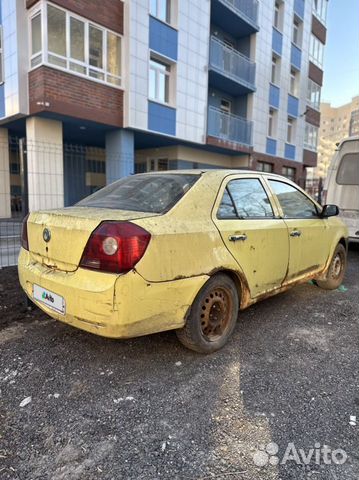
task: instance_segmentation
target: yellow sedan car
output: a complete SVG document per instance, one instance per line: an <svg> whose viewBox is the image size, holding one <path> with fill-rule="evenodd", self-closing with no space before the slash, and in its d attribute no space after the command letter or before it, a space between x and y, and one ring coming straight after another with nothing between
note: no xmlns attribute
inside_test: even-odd
<svg viewBox="0 0 359 480"><path fill-rule="evenodd" d="M188 170L141 174L122 179L93 194L72 207L56 210L33 212L24 221L18 267L21 286L31 300L53 318L95 334L115 338L128 338L174 329L183 345L200 352L209 353L222 347L233 332L239 311L262 299L314 278L321 288L336 289L341 283L345 272L348 230L338 216L338 208L334 205L320 206L293 182L281 176L250 171L210 170Z"/></svg>

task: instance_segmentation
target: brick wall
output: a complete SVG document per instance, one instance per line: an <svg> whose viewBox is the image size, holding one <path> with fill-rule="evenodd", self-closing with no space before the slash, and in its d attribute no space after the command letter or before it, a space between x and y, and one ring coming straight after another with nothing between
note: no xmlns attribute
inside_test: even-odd
<svg viewBox="0 0 359 480"><path fill-rule="evenodd" d="M320 112L317 111L317 110L310 108L312 107L307 106L306 111L306 122L318 127L320 126Z"/></svg>
<svg viewBox="0 0 359 480"><path fill-rule="evenodd" d="M29 102L30 114L34 114L46 111L97 122L108 125L119 127L123 127L123 92L122 90L105 85L64 72L43 66L29 72ZM46 102L50 106L45 106Z"/></svg>
<svg viewBox="0 0 359 480"><path fill-rule="evenodd" d="M318 67L310 61L309 64L309 75L308 73L309 78L319 85L322 86L323 82L323 71Z"/></svg>
<svg viewBox="0 0 359 480"><path fill-rule="evenodd" d="M251 158L250 168L256 169L257 161L269 163L273 165L273 173L278 173L276 174L282 175L282 166L291 167L295 169L295 182L302 187L304 187L305 181L305 177L306 173L303 164L299 162L295 161L288 160L283 158L264 154L258 152L254 152Z"/></svg>
<svg viewBox="0 0 359 480"><path fill-rule="evenodd" d="M120 34L123 34L123 16L124 6L123 1L119 0L50 0L54 3L87 19L91 20ZM29 8L36 4L39 0L26 0L26 7Z"/></svg>
<svg viewBox="0 0 359 480"><path fill-rule="evenodd" d="M327 31L325 26L313 15L312 18L312 32L324 45L326 42L326 35Z"/></svg>

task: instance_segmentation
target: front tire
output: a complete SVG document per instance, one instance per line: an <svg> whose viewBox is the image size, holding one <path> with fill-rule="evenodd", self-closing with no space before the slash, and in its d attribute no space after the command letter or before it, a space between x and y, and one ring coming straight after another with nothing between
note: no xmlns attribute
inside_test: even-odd
<svg viewBox="0 0 359 480"><path fill-rule="evenodd" d="M345 274L347 262L347 257L346 250L342 244L338 244L335 250L330 264L327 273L325 280L318 280L316 281L319 287L328 290L333 290L338 288L342 283Z"/></svg>
<svg viewBox="0 0 359 480"><path fill-rule="evenodd" d="M239 307L239 303L238 292L235 284L226 274L218 274L209 279L199 292L192 305L191 310L184 327L176 331L177 336L180 342L189 349L202 353L208 354L220 349L224 346L233 332L237 319Z"/></svg>

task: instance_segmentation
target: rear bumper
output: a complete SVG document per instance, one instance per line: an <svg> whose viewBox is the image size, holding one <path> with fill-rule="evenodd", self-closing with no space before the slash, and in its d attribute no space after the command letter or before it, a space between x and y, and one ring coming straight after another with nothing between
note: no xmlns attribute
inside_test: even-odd
<svg viewBox="0 0 359 480"><path fill-rule="evenodd" d="M200 276L168 282L151 283L146 281L136 272L132 271L124 275L117 275L93 271L79 268L74 272L67 272L52 270L33 260L30 253L21 248L18 265L20 284L30 299L51 317L80 329L99 335L112 338L129 338L167 330L181 328L184 324L184 318L198 291L208 279L208 276ZM34 283L63 297L66 303L66 311L65 315L56 312L33 298L33 287Z"/></svg>

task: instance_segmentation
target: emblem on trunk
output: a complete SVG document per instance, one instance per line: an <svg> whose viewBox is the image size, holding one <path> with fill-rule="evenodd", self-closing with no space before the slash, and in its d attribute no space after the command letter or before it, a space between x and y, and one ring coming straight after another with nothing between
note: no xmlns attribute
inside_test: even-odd
<svg viewBox="0 0 359 480"><path fill-rule="evenodd" d="M45 242L49 242L51 238L51 233L49 229L45 228L43 231L43 238Z"/></svg>

